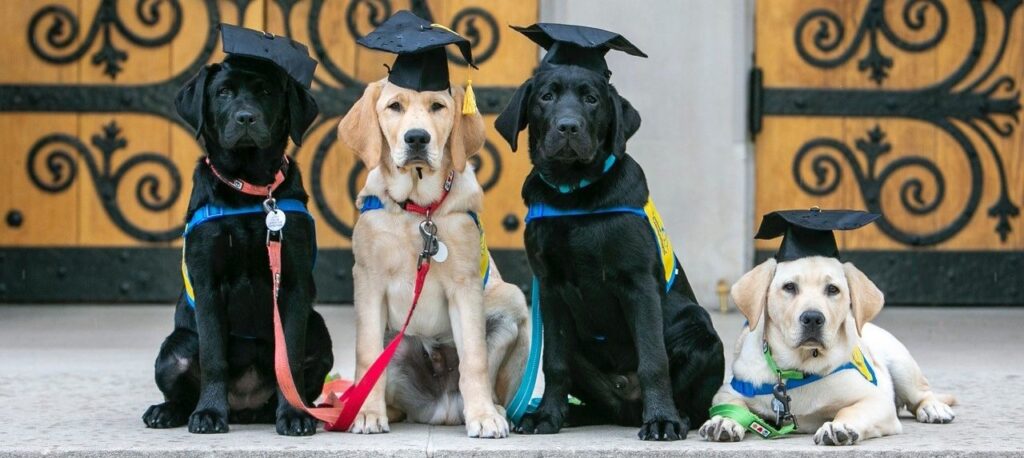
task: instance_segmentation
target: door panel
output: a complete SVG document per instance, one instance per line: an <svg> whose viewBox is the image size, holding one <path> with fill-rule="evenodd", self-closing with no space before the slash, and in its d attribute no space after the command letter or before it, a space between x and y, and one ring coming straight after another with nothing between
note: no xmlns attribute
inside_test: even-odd
<svg viewBox="0 0 1024 458"><path fill-rule="evenodd" d="M458 57L452 56L453 82L462 85L471 77L488 126L519 83L528 77L537 62L537 49L526 40L507 38L507 24L527 24L537 21L537 0L493 3L482 0L165 0L48 0L44 2L0 2L0 20L13 38L0 44L0 51L13 65L0 65L0 154L9 166L0 170L0 276L0 301L172 301L180 292L180 239L193 169L202 152L188 127L174 114L173 99L177 89L204 64L221 60L219 37L210 31L219 21L291 36L309 46L319 64L312 89L322 113L300 147L289 151L300 165L318 227L319 256L317 271L320 300L334 302L351 301L351 228L358 214L352 203L366 173L353 154L337 143L335 127L368 82L383 78L394 56L359 48L354 41L400 9L409 9L469 37L480 70L470 71ZM516 155L490 130L487 144L474 161L486 193L483 223L499 265L513 281L525 284L527 268L521 254L523 208L518 190L530 166L526 154Z"/></svg>
<svg viewBox="0 0 1024 458"><path fill-rule="evenodd" d="M841 251L880 284L890 303L925 304L1024 304L1024 232L1021 227L1020 207L1024 201L1024 138L1020 124L1020 84L1024 76L1024 9L1019 1L863 0L842 2L803 0L782 2L758 1L756 12L756 66L751 79L751 126L756 148L756 225L764 213L779 209L813 207L866 209L883 215L873 226L837 235ZM757 260L770 256L779 241L756 241Z"/></svg>

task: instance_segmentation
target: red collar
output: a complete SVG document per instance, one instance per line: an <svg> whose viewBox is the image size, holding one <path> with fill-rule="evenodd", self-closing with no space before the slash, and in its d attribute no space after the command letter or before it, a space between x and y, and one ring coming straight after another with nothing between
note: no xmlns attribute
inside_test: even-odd
<svg viewBox="0 0 1024 458"><path fill-rule="evenodd" d="M275 175L274 181L269 185L258 186L241 179L229 179L217 171L208 157L204 158L206 162L214 176L227 185L238 191L249 195L265 197L270 195L282 184L285 179L285 172L289 163L287 156L284 156L284 161L281 168Z"/></svg>
<svg viewBox="0 0 1024 458"><path fill-rule="evenodd" d="M451 169L444 183L442 195L438 200L426 206L421 206L409 200L401 203L401 207L407 211L428 216L434 213L442 204L448 195L452 186L455 172Z"/></svg>

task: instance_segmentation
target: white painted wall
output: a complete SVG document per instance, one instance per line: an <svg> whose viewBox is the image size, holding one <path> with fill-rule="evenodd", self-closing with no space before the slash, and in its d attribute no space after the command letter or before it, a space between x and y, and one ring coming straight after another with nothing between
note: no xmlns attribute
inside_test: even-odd
<svg viewBox="0 0 1024 458"><path fill-rule="evenodd" d="M746 88L752 53L753 21L753 0L541 0L541 21L588 25L620 33L651 57L643 59L612 51L607 55L613 84L639 111L643 120L640 130L628 143L628 152L644 167L652 193L692 285L702 305L717 308L716 283L722 278L731 284L752 265L753 191L752 149L746 129Z"/></svg>

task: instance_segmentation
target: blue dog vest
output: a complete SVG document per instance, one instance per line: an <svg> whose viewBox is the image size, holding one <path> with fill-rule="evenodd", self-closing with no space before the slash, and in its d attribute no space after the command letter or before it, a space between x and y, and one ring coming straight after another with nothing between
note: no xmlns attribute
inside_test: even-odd
<svg viewBox="0 0 1024 458"><path fill-rule="evenodd" d="M224 207L208 204L197 210L186 225L183 235L182 257L181 268L187 301L190 307L195 308L195 295L192 280L189 274L185 260L185 242L189 233L195 228L206 222L224 217L253 214L264 214L263 204L257 204L239 207ZM287 213L296 213L305 215L314 221L304 203L295 199L281 199L276 202L278 208ZM315 264L316 248L316 241L314 236L313 246Z"/></svg>
<svg viewBox="0 0 1024 458"><path fill-rule="evenodd" d="M804 374L803 379L792 379L786 380L786 389L793 389L810 384L836 373L847 370L855 370L869 382L877 386L878 382L875 372L869 361L864 356L860 348L855 347L851 356L851 360L824 376L813 374ZM749 398L761 395L772 395L774 391L774 383L764 383L757 386L751 382L738 379L734 377L730 383L731 387L742 396Z"/></svg>

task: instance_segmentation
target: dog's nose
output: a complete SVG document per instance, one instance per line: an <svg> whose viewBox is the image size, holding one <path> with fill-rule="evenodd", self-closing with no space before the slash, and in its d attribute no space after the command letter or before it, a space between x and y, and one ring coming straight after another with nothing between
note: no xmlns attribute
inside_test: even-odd
<svg viewBox="0 0 1024 458"><path fill-rule="evenodd" d="M405 133L404 139L407 144L412 147L424 147L430 142L431 138L430 134L425 129L411 129Z"/></svg>
<svg viewBox="0 0 1024 458"><path fill-rule="evenodd" d="M577 135L581 128L581 124L579 120L574 118L561 118L556 121L556 127L559 132L564 135Z"/></svg>
<svg viewBox="0 0 1024 458"><path fill-rule="evenodd" d="M255 117L252 112L247 111L243 110L235 113L235 119L238 124L245 126L253 124L255 121Z"/></svg>
<svg viewBox="0 0 1024 458"><path fill-rule="evenodd" d="M803 327L810 330L816 330L821 328L825 322L825 316L821 312L812 310L803 312L799 317L799 319Z"/></svg>

